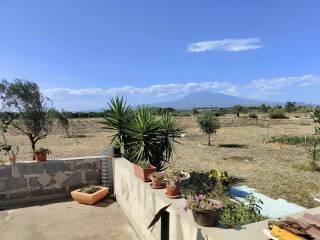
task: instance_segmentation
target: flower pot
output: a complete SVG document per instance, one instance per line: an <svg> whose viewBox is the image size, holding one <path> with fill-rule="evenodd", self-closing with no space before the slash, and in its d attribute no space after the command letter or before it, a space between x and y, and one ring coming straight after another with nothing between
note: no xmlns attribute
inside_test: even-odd
<svg viewBox="0 0 320 240"><path fill-rule="evenodd" d="M192 209L192 210L193 215L195 222L201 226L208 227L213 227L217 225L218 224L219 216L219 211L200 210L198 210Z"/></svg>
<svg viewBox="0 0 320 240"><path fill-rule="evenodd" d="M34 152L35 159L38 161L46 161L47 159L47 153L45 152Z"/></svg>
<svg viewBox="0 0 320 240"><path fill-rule="evenodd" d="M176 181L167 181L166 184L166 195L169 197L177 197L181 195L180 188L180 181L174 182Z"/></svg>
<svg viewBox="0 0 320 240"><path fill-rule="evenodd" d="M149 178L151 179L152 182L151 185L153 188L163 188L163 177L161 178L153 177L151 174Z"/></svg>
<svg viewBox="0 0 320 240"><path fill-rule="evenodd" d="M71 192L71 195L73 199L79 203L85 204L92 205L103 199L108 193L109 188L107 187L100 187L100 190L92 194L81 192L79 191L82 189L78 189Z"/></svg>
<svg viewBox="0 0 320 240"><path fill-rule="evenodd" d="M145 182L149 182L150 180L149 175L154 172L156 171L156 167L155 167L151 165L150 166L149 168L144 169L137 165L138 164L133 164L133 169L136 176L141 179Z"/></svg>

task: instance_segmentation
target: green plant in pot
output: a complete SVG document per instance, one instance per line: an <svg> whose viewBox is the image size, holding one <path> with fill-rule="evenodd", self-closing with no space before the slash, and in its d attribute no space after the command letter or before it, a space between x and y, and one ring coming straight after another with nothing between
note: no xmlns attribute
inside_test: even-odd
<svg viewBox="0 0 320 240"><path fill-rule="evenodd" d="M181 182L186 181L190 176L189 174L181 171L177 168L176 167L173 167L169 168L164 171L164 175L166 184L166 196L170 198L179 198L181 195Z"/></svg>
<svg viewBox="0 0 320 240"><path fill-rule="evenodd" d="M148 176L154 172L156 172L156 167L152 166L149 161L145 160L139 160L141 161L137 161L134 165L133 163L133 170L136 176L145 182L149 182L150 181L150 177Z"/></svg>
<svg viewBox="0 0 320 240"><path fill-rule="evenodd" d="M174 151L174 144L177 138L181 137L182 130L177 126L175 118L171 114L166 112L159 115L152 109L146 106L144 106L133 109L129 106L123 98L116 97L115 99L111 99L109 106L110 110L107 111L104 123L107 129L115 130L116 133L114 137L119 139L123 147L123 154L126 159L133 163L141 161L147 161L159 171L163 170L168 166Z"/></svg>
<svg viewBox="0 0 320 240"><path fill-rule="evenodd" d="M209 198L205 195L195 195L193 196L188 196L187 200L186 201L187 205L186 206L187 208L192 210L193 215L194 219L200 226L209 227L213 227L217 225L219 221L219 218L222 212L223 208L223 203L217 200L211 199Z"/></svg>
<svg viewBox="0 0 320 240"><path fill-rule="evenodd" d="M149 177L150 178L152 182L151 186L156 189L163 188L164 173L162 172L154 172L150 174Z"/></svg>
<svg viewBox="0 0 320 240"><path fill-rule="evenodd" d="M35 150L34 152L34 156L37 161L46 161L47 159L47 155L51 154L51 151L49 149L41 147L41 148Z"/></svg>

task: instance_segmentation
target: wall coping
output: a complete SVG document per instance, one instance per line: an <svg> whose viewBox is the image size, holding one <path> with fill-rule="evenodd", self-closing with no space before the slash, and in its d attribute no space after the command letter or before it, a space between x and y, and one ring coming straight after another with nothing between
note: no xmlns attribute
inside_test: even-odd
<svg viewBox="0 0 320 240"><path fill-rule="evenodd" d="M44 161L44 163L48 161L67 161L82 160L99 159L106 157L110 157L111 156L103 155L98 155L96 156L91 156L75 157L61 158L51 159L47 159L47 161ZM40 163L34 160L28 160L26 161L18 160L17 159L16 164L21 164L36 163ZM6 162L4 165L0 165L0 167L2 166L6 166L13 165L9 162Z"/></svg>

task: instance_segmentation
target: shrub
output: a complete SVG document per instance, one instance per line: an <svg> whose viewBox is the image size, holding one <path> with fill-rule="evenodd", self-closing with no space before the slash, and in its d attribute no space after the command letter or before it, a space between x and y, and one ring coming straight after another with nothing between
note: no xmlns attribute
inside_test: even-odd
<svg viewBox="0 0 320 240"><path fill-rule="evenodd" d="M269 116L270 119L288 119L289 117L285 115L285 113L281 111L275 111L269 114Z"/></svg>
<svg viewBox="0 0 320 240"><path fill-rule="evenodd" d="M256 113L252 112L253 113L249 113L249 118L256 119L258 119L258 115Z"/></svg>
<svg viewBox="0 0 320 240"><path fill-rule="evenodd" d="M302 144L310 142L314 140L314 138L318 139L319 143L320 141L320 137L315 137L312 135L301 136L299 135L280 135L278 136L271 136L271 141L274 142L289 144Z"/></svg>

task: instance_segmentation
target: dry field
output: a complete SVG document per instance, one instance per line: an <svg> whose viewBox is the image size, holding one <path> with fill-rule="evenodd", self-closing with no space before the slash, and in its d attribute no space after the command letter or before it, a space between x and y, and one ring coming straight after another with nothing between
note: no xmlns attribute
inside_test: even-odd
<svg viewBox="0 0 320 240"><path fill-rule="evenodd" d="M178 123L184 128L185 136L179 140L181 144L177 145L174 159L177 165L188 171L197 170L208 170L212 168L216 168L227 171L232 175L241 179L243 185L252 187L265 194L274 198L281 198L308 207L313 207L316 203L312 200L314 194L320 191L320 173L303 171L292 168L296 164L303 163L308 160L303 146L287 145L272 143L268 143L268 136L285 133L296 134L313 133L313 125L311 119L271 120L260 120L238 119L230 116L220 119L222 127L213 138L213 146L207 146L207 137L198 129L195 117L183 117L178 119ZM38 146L48 147L53 152L50 158L74 157L87 155L99 155L109 145L111 133L102 130L98 119L72 119L71 124L73 134L80 136L71 138L65 138L62 129L56 128L48 138L39 142ZM11 130L8 137L10 143L20 146L19 160L31 160L31 149L26 137Z"/></svg>

